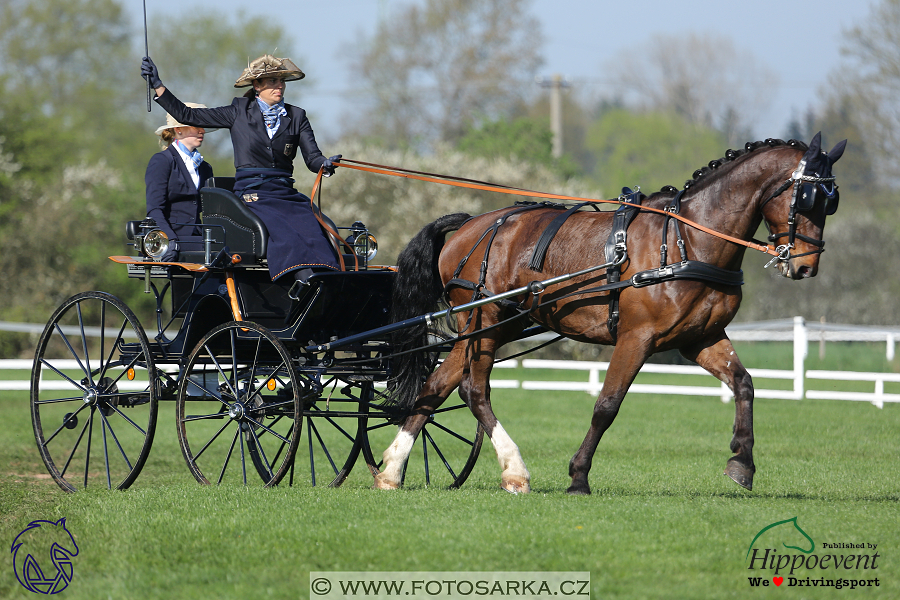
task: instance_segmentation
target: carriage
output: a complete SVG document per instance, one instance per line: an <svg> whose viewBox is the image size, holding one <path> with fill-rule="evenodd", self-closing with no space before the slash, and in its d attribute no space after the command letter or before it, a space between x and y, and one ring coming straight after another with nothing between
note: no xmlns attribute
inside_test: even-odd
<svg viewBox="0 0 900 600"><path fill-rule="evenodd" d="M265 269L266 229L231 191L214 186L202 190L204 249L176 264L154 262L165 250L147 223L133 222L127 229L139 256L115 258L157 298L157 333L151 342L134 314L120 300L99 291L71 297L53 314L40 339L33 370L31 404L35 435L45 464L61 488L73 491L92 482L123 489L133 482L150 453L159 405L173 405L178 436L189 469L200 483L261 480L265 486L302 481L340 485L361 456L379 489L396 489L410 477L414 444L421 444L421 474L426 484L462 485L476 462L485 434L490 438L501 467L501 488L514 493L530 491L530 476L518 448L490 409L490 375L498 348L544 328L580 341L616 346L584 441L569 463L570 494L588 494L592 457L640 368L653 353L676 349L726 384L735 396L735 422L725 474L749 491L754 483L753 384L724 330L741 306L742 258L747 247L767 253L783 277L799 280L817 275L826 217L835 213L840 199L831 166L843 155L846 139L825 153L818 133L809 144L773 139L750 143L697 170L681 190L669 186L647 197L627 190L616 200L586 200L453 178L455 185L533 197L524 203L475 217L465 214L447 215L424 227L399 256L397 269L369 267L367 260L373 238L362 223L354 223L341 246L352 250L344 260L353 270L313 274L301 284L271 282ZM769 229L768 244L752 238L762 223ZM434 181L430 175L398 169L400 176ZM432 326L446 316L452 336ZM620 205L615 211L592 211L602 202ZM457 388L463 403L444 403ZM578 201L574 206L546 203L546 199ZM325 231L336 229L320 215ZM380 461L373 449L386 448Z"/></svg>
<svg viewBox="0 0 900 600"><path fill-rule="evenodd" d="M70 297L53 313L38 342L31 384L31 409L37 446L51 476L66 492L97 485L123 490L135 482L150 452L159 413L174 413L180 447L191 473L201 483L237 481L271 487L280 483L340 486L357 462L363 462L373 474L378 472L381 453L402 413L379 399L391 374L390 341L388 334L365 334L388 324L394 269L368 265L378 244L362 222L340 229L320 212L328 227L347 238L339 247L348 270L313 273L304 283L271 281L266 264L268 234L262 222L230 191L232 179L215 177L201 192L203 249L181 252L178 264L157 262L166 248L152 220L128 222L125 232L136 256L113 257L156 298L156 323L149 334L130 308L109 293L90 291ZM484 433L462 403L431 414L418 464L410 467L425 484L458 486L467 478L479 454ZM316 351L315 347L354 335L357 340L333 350ZM439 344L429 351L434 360L443 349Z"/></svg>

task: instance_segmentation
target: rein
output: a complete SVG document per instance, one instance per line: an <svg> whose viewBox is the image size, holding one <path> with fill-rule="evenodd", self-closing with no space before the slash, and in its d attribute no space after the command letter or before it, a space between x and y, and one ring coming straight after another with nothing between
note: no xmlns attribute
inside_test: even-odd
<svg viewBox="0 0 900 600"><path fill-rule="evenodd" d="M505 186L487 182L431 173L416 171L349 159L341 159L340 166L346 168L372 173L405 178L457 187L551 200L562 200L587 203L597 203L625 205L626 201L619 199L593 199L535 191ZM641 205L641 211L653 212L668 216L709 235L768 254L778 259L784 253L779 249L753 241L746 241L708 228L670 211ZM312 193L315 194L320 184L318 176Z"/></svg>

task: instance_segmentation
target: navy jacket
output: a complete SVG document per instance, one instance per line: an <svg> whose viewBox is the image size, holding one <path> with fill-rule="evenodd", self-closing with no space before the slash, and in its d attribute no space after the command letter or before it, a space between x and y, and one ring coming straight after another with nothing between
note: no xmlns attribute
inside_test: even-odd
<svg viewBox="0 0 900 600"><path fill-rule="evenodd" d="M173 142L167 149L151 156L145 175L147 216L155 219L159 227L172 239L184 238L188 236L200 235L198 228L187 225L200 222L200 192L194 185L187 168ZM205 161L198 167L200 188L205 187L207 179L213 176L212 167Z"/></svg>
<svg viewBox="0 0 900 600"><path fill-rule="evenodd" d="M299 149L309 170L316 173L326 159L317 145L314 134L304 109L285 103L287 115L281 117L280 126L273 139L269 140L264 120L255 98L239 97L233 99L231 105L217 108L197 109L188 108L167 89L156 101L178 122L197 127L230 129L234 152L235 168L274 168L293 173L293 161Z"/></svg>

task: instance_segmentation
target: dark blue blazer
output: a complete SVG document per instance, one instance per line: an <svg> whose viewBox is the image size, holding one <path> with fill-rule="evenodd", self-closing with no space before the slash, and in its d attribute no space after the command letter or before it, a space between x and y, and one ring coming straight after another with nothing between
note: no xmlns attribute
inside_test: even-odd
<svg viewBox="0 0 900 600"><path fill-rule="evenodd" d="M200 222L200 192L194 185L190 175L174 143L166 149L153 155L148 164L145 176L147 216L155 219L159 227L169 235L170 239L176 239L200 235L199 228L183 224L191 224ZM199 166L200 188L205 187L207 179L213 176L212 167L205 161Z"/></svg>
<svg viewBox="0 0 900 600"><path fill-rule="evenodd" d="M233 99L231 105L216 108L194 109L187 107L167 89L155 101L180 123L197 127L230 129L234 152L235 168L275 168L293 173L293 160L299 150L309 170L316 173L326 159L317 145L314 134L304 109L285 103L287 115L282 116L280 126L273 139L269 139L263 117L255 98L239 97Z"/></svg>

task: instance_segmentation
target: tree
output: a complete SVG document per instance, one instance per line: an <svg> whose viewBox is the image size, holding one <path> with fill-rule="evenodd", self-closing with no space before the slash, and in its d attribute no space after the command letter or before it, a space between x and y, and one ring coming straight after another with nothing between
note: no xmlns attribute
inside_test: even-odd
<svg viewBox="0 0 900 600"><path fill-rule="evenodd" d="M426 143L437 139L454 144L478 118L496 119L532 89L534 73L542 61L538 51L541 41L539 23L527 13L528 0L426 0L423 5L408 5L381 24L372 38L363 42L353 65L356 78L371 91L372 101L363 110L357 126L360 135L397 147Z"/></svg>
<svg viewBox="0 0 900 600"><path fill-rule="evenodd" d="M735 146L742 145L752 137L749 125L767 103L766 90L771 89L776 76L767 69L757 64L753 56L739 52L728 38L722 36L691 34L656 35L645 46L623 50L609 66L610 76L624 92L627 103L641 109L675 113L690 123L722 131L728 144Z"/></svg>
<svg viewBox="0 0 900 600"><path fill-rule="evenodd" d="M589 128L587 146L595 155L597 162L594 175L606 194L616 195L621 187L638 185L648 194L658 190L665 185L679 186L691 176L694 170L723 155L726 149L722 134L698 124L691 123L682 116L669 112L638 113L619 108L609 110Z"/></svg>
<svg viewBox="0 0 900 600"><path fill-rule="evenodd" d="M471 129L460 139L457 148L462 152L494 160L498 159L513 158L548 167L557 171L565 178L575 176L579 169L570 158L564 156L559 159L552 156L552 141L553 135L545 119L520 117L512 120L503 119L482 123L479 127Z"/></svg>
<svg viewBox="0 0 900 600"><path fill-rule="evenodd" d="M875 8L867 21L846 33L842 50L845 60L831 77L829 105L848 105L856 125L861 131L882 182L893 187L900 187L900 159L897 155L897 149L900 144L900 48L900 0L883 0Z"/></svg>
<svg viewBox="0 0 900 600"><path fill-rule="evenodd" d="M150 54L160 71L161 79L183 100L198 102L211 106L230 104L233 97L243 94L247 89L236 89L233 84L250 61L265 54L272 54L279 57L288 56L303 70L303 60L291 53L291 43L283 27L265 17L250 17L241 12L231 16L193 14L153 16L150 23ZM302 87L289 87L287 91L291 94L299 92Z"/></svg>

